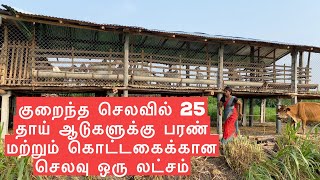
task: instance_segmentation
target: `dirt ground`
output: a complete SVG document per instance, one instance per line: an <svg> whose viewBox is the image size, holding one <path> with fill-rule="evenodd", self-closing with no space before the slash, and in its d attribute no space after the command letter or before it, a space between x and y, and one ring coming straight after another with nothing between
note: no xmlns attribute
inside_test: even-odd
<svg viewBox="0 0 320 180"><path fill-rule="evenodd" d="M247 126L243 127L244 126L239 125L240 133L241 135L250 136L257 136L272 135L276 135L276 123L274 122L267 122L265 123L254 123L252 127ZM286 125L286 123L282 123L281 126L281 132L285 131ZM211 134L216 133L217 133L217 128L215 127L211 127ZM310 130L312 129L312 125L308 125L306 129L306 133ZM302 134L302 128L300 128L298 132L300 134Z"/></svg>
<svg viewBox="0 0 320 180"><path fill-rule="evenodd" d="M209 162L215 167L212 171L213 180L214 179L232 180L241 179L228 165L223 156L221 156L216 158L210 157L206 160ZM239 125L240 133L242 135L249 136L253 136L276 135L276 126L275 122L267 122L265 123L254 123L253 127L246 126L246 127ZM211 131L212 135L217 133L217 128L215 127L211 127ZM286 128L286 124L282 122L281 126L282 130L281 129L282 133ZM308 125L307 130L308 130L313 127ZM9 132L11 134L13 134L12 128ZM302 129L300 129L299 133L302 133Z"/></svg>

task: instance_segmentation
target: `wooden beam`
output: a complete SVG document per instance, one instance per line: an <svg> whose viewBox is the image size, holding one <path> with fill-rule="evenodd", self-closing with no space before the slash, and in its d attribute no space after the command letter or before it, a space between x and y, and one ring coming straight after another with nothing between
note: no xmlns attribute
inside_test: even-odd
<svg viewBox="0 0 320 180"><path fill-rule="evenodd" d="M254 103L253 98L252 96L249 100L249 126L252 127L253 126L253 122L254 118L253 119L254 111Z"/></svg>
<svg viewBox="0 0 320 180"><path fill-rule="evenodd" d="M143 46L144 42L145 43L149 36L145 36L142 41L137 45L139 46Z"/></svg>
<svg viewBox="0 0 320 180"><path fill-rule="evenodd" d="M0 138L5 139L5 135L9 134L8 133L9 124L10 110L10 96L12 95L11 91L9 91L5 94L2 94L1 100L1 119L0 123L2 126L2 133Z"/></svg>
<svg viewBox="0 0 320 180"><path fill-rule="evenodd" d="M276 49L274 49L273 54L273 59L274 57L273 64L273 82L276 83Z"/></svg>
<svg viewBox="0 0 320 180"><path fill-rule="evenodd" d="M299 51L299 67L302 68L303 68L303 52L301 51ZM299 74L300 76L304 74L302 71L303 71L303 69L299 69ZM299 84L302 84L303 82L301 79L303 78L299 77Z"/></svg>
<svg viewBox="0 0 320 180"><path fill-rule="evenodd" d="M255 50L254 46L251 46L250 49L250 63L255 63L254 54L255 51L254 48ZM250 68L251 74L250 72L250 77L253 77L255 76L255 73L253 71L255 70L251 69ZM255 79L251 78L250 81L255 81L253 80Z"/></svg>
<svg viewBox="0 0 320 180"><path fill-rule="evenodd" d="M277 114L276 119L276 133L279 134L281 133L281 120ZM276 112L279 112L277 111L280 107L282 102L281 100L283 100L281 98L277 98L277 103Z"/></svg>
<svg viewBox="0 0 320 180"><path fill-rule="evenodd" d="M128 79L129 74L128 69L129 71L129 34L127 34L125 35L124 52L124 80L123 78L124 82L124 87L128 87L129 77ZM128 90L124 90L124 94L123 95L124 97L128 97Z"/></svg>
<svg viewBox="0 0 320 180"><path fill-rule="evenodd" d="M297 88L298 83L297 78L297 52L296 50L292 50L291 55L292 56L291 63L291 89L292 93L298 93L298 88ZM295 94L292 99L292 104L296 104L297 102L297 97Z"/></svg>
<svg viewBox="0 0 320 180"><path fill-rule="evenodd" d="M159 46L154 54L157 54L163 47L168 40L169 39L163 39L165 40L161 43L160 48Z"/></svg>
<svg viewBox="0 0 320 180"><path fill-rule="evenodd" d="M248 103L248 99L247 98L243 98L243 113L242 111L243 115L242 122L242 126L247 126L247 115L246 111Z"/></svg>
<svg viewBox="0 0 320 180"><path fill-rule="evenodd" d="M307 71L306 78L307 76L306 80L306 84L310 83L309 82L309 78L310 76L309 77L310 73L310 66L311 52L309 52L308 55L307 67Z"/></svg>
<svg viewBox="0 0 320 180"><path fill-rule="evenodd" d="M192 53L194 54L190 55L191 58L195 57L198 53L204 49L207 45L205 42L204 45L198 49L194 52ZM203 51L202 53L204 53Z"/></svg>
<svg viewBox="0 0 320 180"><path fill-rule="evenodd" d="M218 72L217 83L218 81L217 88L220 90L224 89L223 88L223 71L224 53L224 44L221 44L218 53ZM219 115L219 113L217 113L218 118L217 116L218 133L221 139L222 135L222 115ZM218 93L217 98L217 102L219 102L222 97L222 93ZM217 107L217 112L219 112L219 107Z"/></svg>
<svg viewBox="0 0 320 180"><path fill-rule="evenodd" d="M246 47L248 46L245 45L243 46L236 51L233 55L231 55L227 58L225 58L225 61L227 61L236 55L236 53L240 52L242 50Z"/></svg>
<svg viewBox="0 0 320 180"><path fill-rule="evenodd" d="M260 114L260 123L265 123L266 121L265 122L266 110L266 99L264 98L262 99L261 99Z"/></svg>
<svg viewBox="0 0 320 180"><path fill-rule="evenodd" d="M223 66L224 62L224 45L222 44L219 49L218 56L219 57L218 60L218 74L217 78L218 84L218 89L223 89L223 70L224 64Z"/></svg>

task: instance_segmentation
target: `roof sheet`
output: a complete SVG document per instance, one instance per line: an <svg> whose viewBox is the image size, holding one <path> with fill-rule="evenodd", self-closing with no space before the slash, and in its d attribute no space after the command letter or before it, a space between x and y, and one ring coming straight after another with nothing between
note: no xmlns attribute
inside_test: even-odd
<svg viewBox="0 0 320 180"><path fill-rule="evenodd" d="M162 33L166 33L180 35L185 35L204 38L221 40L242 41L247 41L261 43L266 43L282 45L287 46L298 46L311 47L310 51L311 51L315 48L319 48L320 51L320 47L311 46L298 44L289 43L274 41L269 41L257 39L240 37L236 37L220 35L213 35L205 33L199 32L194 32L174 31L170 31L154 29L147 29L142 27L132 26L127 26L115 24L104 24L79 20L63 18L56 17L37 14L21 10L20 9L18 10L6 5L1 5L6 9L3 9L7 11L10 9L22 15L27 15L40 18L51 19L58 19L64 21L69 21L81 24L84 24L94 26L101 26L117 28L133 29L137 29L146 31Z"/></svg>

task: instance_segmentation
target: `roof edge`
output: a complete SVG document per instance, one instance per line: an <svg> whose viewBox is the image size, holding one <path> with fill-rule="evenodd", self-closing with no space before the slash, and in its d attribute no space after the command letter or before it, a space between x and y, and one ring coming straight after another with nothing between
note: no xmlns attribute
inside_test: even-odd
<svg viewBox="0 0 320 180"><path fill-rule="evenodd" d="M18 20L38 23L59 25L62 26L75 26L78 28L88 28L93 30L106 31L115 31L125 33L148 35L160 36L168 38L177 39L182 39L185 41L194 41L206 43L213 43L236 44L240 44L254 46L261 46L272 47L280 49L291 49L299 51L305 51L317 53L320 53L320 47L314 46L285 43L272 41L267 41L255 39L250 39L238 37L225 36L221 35L211 35L204 33L191 33L180 31L168 31L147 29L142 27L131 26L127 26L111 24L102 24L91 22L77 20L71 19L48 16L33 14L29 14L20 12L7 5L1 5L7 9L5 10L0 9L0 13L4 18L4 19L8 18L14 20Z"/></svg>

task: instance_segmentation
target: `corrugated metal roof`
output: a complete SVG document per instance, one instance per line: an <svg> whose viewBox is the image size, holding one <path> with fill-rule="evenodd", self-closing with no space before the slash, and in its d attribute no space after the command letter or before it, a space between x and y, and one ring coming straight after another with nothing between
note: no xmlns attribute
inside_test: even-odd
<svg viewBox="0 0 320 180"><path fill-rule="evenodd" d="M18 11L18 10L6 5L1 5L6 8L5 11L8 11L10 8L16 12L21 15L26 15L36 17L38 18L53 19L64 21L68 21L84 25L96 26L100 26L111 27L116 29L120 28L121 29L135 29L145 31L162 33L166 33L178 35L184 35L202 38L214 39L219 40L243 41L246 41L260 43L265 43L276 44L286 46L296 46L309 48L308 50L313 52L314 48L318 48L320 51L320 47L310 46L298 44L280 42L276 41L269 41L250 38L238 37L227 36L221 35L213 35L205 33L199 32L194 32L174 31L170 31L154 29L147 29L142 27L132 26L127 26L115 24L104 24L79 20L64 18L62 18L51 16L42 15L28 12L22 10Z"/></svg>

